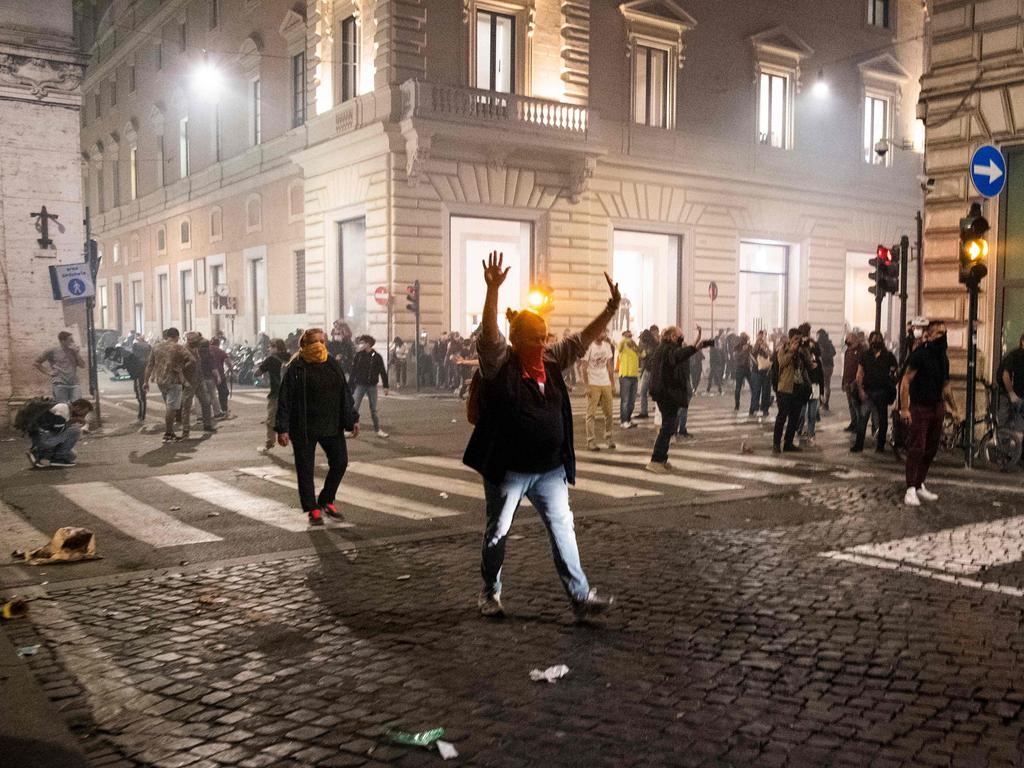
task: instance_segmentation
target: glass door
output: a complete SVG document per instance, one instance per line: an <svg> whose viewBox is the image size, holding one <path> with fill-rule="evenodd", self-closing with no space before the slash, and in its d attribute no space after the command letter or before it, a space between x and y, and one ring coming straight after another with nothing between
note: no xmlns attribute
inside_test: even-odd
<svg viewBox="0 0 1024 768"><path fill-rule="evenodd" d="M515 20L513 16L480 10L477 14L476 43L476 87L481 89L505 93L515 92Z"/></svg>
<svg viewBox="0 0 1024 768"><path fill-rule="evenodd" d="M742 242L740 248L740 264L738 286L738 331L745 331L753 337L759 330L787 329L787 305L788 247L781 245L747 242Z"/></svg>

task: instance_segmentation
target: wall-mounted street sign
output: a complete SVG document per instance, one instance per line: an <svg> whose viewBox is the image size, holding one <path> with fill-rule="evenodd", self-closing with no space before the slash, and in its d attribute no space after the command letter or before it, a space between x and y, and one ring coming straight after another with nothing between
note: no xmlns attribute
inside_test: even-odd
<svg viewBox="0 0 1024 768"><path fill-rule="evenodd" d="M83 262L65 264L49 265L49 272L54 300L71 299L82 299L95 296L95 289L91 271L88 264Z"/></svg>
<svg viewBox="0 0 1024 768"><path fill-rule="evenodd" d="M997 147L990 145L983 145L976 150L972 156L969 165L969 173L975 189L985 198L992 198L998 196L1005 185L1006 179L1006 162L1001 152Z"/></svg>

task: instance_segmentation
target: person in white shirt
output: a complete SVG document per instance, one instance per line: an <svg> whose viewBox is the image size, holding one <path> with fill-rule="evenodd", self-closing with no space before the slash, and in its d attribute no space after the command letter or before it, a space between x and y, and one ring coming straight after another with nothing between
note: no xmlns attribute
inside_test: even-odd
<svg viewBox="0 0 1024 768"><path fill-rule="evenodd" d="M595 433L595 417L600 406L604 419L604 443L607 448L614 449L615 445L612 434L612 407L613 385L614 349L605 329L589 347L582 361L582 371L587 394L587 405L585 423L588 450L597 451L599 447Z"/></svg>

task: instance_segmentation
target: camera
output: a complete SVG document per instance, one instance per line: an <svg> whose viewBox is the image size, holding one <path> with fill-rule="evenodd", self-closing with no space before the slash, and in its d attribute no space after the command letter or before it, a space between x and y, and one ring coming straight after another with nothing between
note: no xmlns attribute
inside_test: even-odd
<svg viewBox="0 0 1024 768"><path fill-rule="evenodd" d="M889 145L887 141L881 138L874 146L874 151L878 157L883 158L886 156L889 150Z"/></svg>

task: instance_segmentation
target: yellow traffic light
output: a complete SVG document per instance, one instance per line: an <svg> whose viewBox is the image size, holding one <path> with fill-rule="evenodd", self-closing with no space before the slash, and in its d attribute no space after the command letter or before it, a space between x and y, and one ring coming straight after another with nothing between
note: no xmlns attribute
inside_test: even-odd
<svg viewBox="0 0 1024 768"><path fill-rule="evenodd" d="M966 250L968 256L971 261L976 261L980 258L987 258L989 250L989 246L987 240L982 239L978 240L973 240L967 243Z"/></svg>

